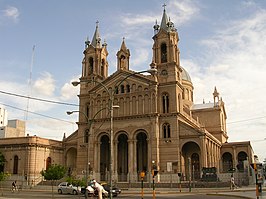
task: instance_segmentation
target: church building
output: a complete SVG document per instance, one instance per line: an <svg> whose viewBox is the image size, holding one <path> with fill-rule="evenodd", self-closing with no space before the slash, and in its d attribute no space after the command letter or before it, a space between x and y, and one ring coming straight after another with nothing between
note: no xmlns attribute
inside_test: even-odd
<svg viewBox="0 0 266 199"><path fill-rule="evenodd" d="M239 171L243 172L246 168L244 163L253 162L254 157L250 142L244 142L228 143L228 136L226 126L226 117L225 104L214 85L213 102L194 105L193 96L193 83L185 67L180 65L180 50L178 46L179 38L177 30L164 9L160 25L156 23L154 27L154 32L152 49L153 55L151 62L146 71L134 71L130 69L130 52L124 38L120 49L117 53L117 70L112 74L108 76L108 55L107 44L101 40L98 22L91 42L87 41L82 64L82 73L78 83L73 81L73 85L80 85L79 103L80 105L79 112L78 130L62 141L65 147L65 162L72 172L82 176L88 163L89 174L100 181L108 181L111 175L115 182L137 182L140 178L140 172L144 171L148 175L154 167L159 170L158 181L169 181L169 175L182 176L185 181L192 173L195 180L202 178L203 169L213 168L222 180L222 173L227 173L237 166Z"/></svg>
<svg viewBox="0 0 266 199"><path fill-rule="evenodd" d="M121 46L116 55L117 59L116 71L112 74L108 75L108 51L106 42L102 42L98 22L92 40L85 42L86 46L83 52L82 73L79 82L73 82L74 86L80 85L79 102L79 109L68 113L71 114L75 112L79 113L78 129L69 136L60 141L25 135L24 123L11 121L9 126L5 127L1 126L0 151L6 159L5 165L1 166L0 171L10 172L12 179L20 180L21 184L36 184L43 179L39 172L46 169L52 164L60 164L68 167L68 173L74 176L94 178L100 181L111 181L118 182L135 183L140 181L140 173L145 172L145 181L150 181L152 170L156 168L159 172L155 180L159 182L177 182L181 180L187 181L192 177L195 181L207 178L208 173L214 173L220 181L229 181L230 174L236 170L241 178L248 177L249 169L249 164L254 162L254 155L250 142L228 142L226 123L227 116L224 103L217 89L214 84L213 99L212 103L194 104L194 87L190 76L184 66L180 66L179 36L177 30L164 9L160 25L156 23L153 27L154 33L151 48L153 54L151 64L147 66L145 71L133 71L130 67L130 51L127 47L125 39L122 40ZM1 110L1 122L6 123Z"/></svg>

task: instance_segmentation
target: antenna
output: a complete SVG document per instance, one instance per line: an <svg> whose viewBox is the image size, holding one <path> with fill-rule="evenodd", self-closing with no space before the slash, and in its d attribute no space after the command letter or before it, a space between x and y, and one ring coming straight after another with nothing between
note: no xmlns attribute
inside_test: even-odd
<svg viewBox="0 0 266 199"><path fill-rule="evenodd" d="M29 87L27 103L26 111L25 116L25 121L27 121L28 117L29 101L29 97L31 96L32 92L32 70L34 61L34 57L35 45L33 45L32 52L31 62L30 67L30 73L28 85Z"/></svg>

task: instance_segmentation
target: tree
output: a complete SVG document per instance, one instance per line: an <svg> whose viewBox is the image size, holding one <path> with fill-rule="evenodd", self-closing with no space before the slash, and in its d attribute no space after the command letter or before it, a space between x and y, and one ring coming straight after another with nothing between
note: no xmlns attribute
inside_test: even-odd
<svg viewBox="0 0 266 199"><path fill-rule="evenodd" d="M5 163L6 161L5 157L2 153L1 151L0 153L0 172L3 172Z"/></svg>
<svg viewBox="0 0 266 199"><path fill-rule="evenodd" d="M54 198L54 194L53 187L55 185L56 181L62 179L65 175L67 171L67 170L64 166L55 164L51 165L50 165L47 170L45 170L41 171L41 175L43 176L45 180L49 180L51 181L52 189L52 198Z"/></svg>
<svg viewBox="0 0 266 199"><path fill-rule="evenodd" d="M10 175L9 173L0 172L0 180L1 186L0 184L1 188L1 194L3 197L3 190L2 185L2 181L6 180Z"/></svg>

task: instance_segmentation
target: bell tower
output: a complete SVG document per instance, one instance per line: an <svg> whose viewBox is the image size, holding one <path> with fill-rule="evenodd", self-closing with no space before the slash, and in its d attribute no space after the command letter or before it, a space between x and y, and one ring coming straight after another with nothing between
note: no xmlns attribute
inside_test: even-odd
<svg viewBox="0 0 266 199"><path fill-rule="evenodd" d="M99 23L97 20L96 25L95 33L91 42L87 40L85 43L85 48L84 53L83 51L84 57L82 63L82 78L89 79L96 79L94 78L101 80L105 79L108 75L108 68L107 55L108 57L107 45L105 41L102 45L99 30Z"/></svg>
<svg viewBox="0 0 266 199"><path fill-rule="evenodd" d="M120 49L117 53L117 70L129 70L129 61L130 53L129 48L128 50L125 43L125 39L124 37L120 48Z"/></svg>
<svg viewBox="0 0 266 199"><path fill-rule="evenodd" d="M160 25L157 24L157 20L156 22L153 28L154 28L154 34L153 38L154 42L153 47L153 60L151 65L157 67L158 73L165 77L164 80L166 77L167 82L176 81L181 81L181 77L182 69L180 66L180 52L178 46L179 37L176 28L174 27L174 23L168 17L166 13L165 7L166 5L164 3L163 7L164 7L162 19Z"/></svg>

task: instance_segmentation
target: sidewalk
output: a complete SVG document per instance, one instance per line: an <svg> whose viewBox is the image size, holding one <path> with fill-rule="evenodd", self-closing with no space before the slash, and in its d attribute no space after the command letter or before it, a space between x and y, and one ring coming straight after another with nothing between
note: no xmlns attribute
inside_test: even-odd
<svg viewBox="0 0 266 199"><path fill-rule="evenodd" d="M252 199L256 199L256 194L255 187L254 185L252 186L243 187L233 190L229 190L231 189L226 187L220 188L192 188L190 193L188 188L185 188L181 189L181 193L178 188L168 188L170 189L164 188L159 188L155 189L156 194L182 194L197 193L209 195L213 195L230 196L236 196L240 198ZM141 189L140 188L136 188L136 189L131 188L126 190L122 190L122 193L127 194L136 194L141 193ZM144 194L152 194L152 189L148 188L144 188ZM264 189L262 193L262 196L259 196L259 199L266 199L266 189Z"/></svg>
<svg viewBox="0 0 266 199"><path fill-rule="evenodd" d="M232 190L231 191L229 187L215 188L191 188L191 193L188 188L182 188L181 191L177 188L155 188L156 195L157 194L184 194L197 193L211 195L233 196L237 196L240 198L252 199L256 199L256 196L255 185L250 185L252 186L247 186ZM129 188L127 189L122 189L122 194L134 194L136 195L141 193L141 188ZM51 186L43 185L39 185L37 186L32 188L31 190L36 191L40 191L51 190ZM152 194L152 188L143 188L144 194ZM262 196L259 197L259 199L266 199L266 189L264 186L263 189ZM57 191L55 186L53 191Z"/></svg>

